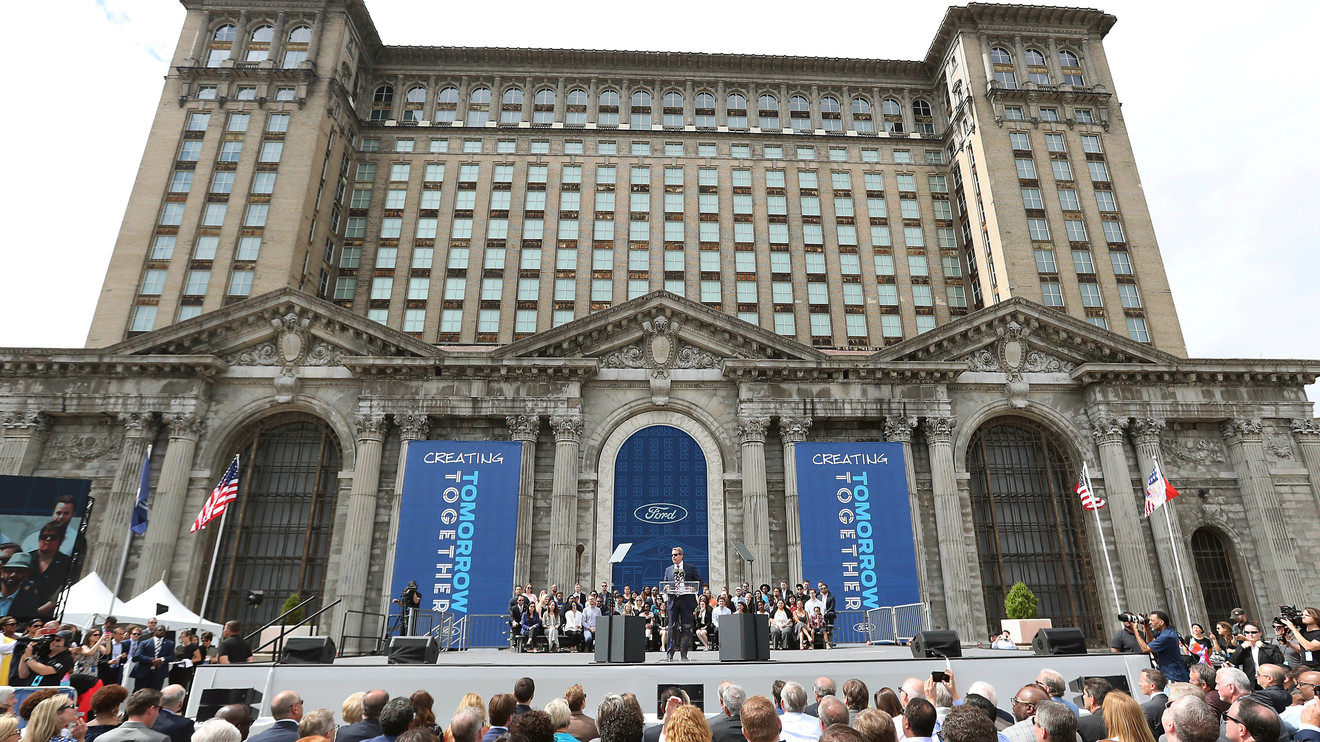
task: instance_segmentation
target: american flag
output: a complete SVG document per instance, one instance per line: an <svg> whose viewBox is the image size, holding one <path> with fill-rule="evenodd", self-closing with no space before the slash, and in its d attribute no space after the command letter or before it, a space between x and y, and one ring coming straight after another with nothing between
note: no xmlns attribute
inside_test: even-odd
<svg viewBox="0 0 1320 742"><path fill-rule="evenodd" d="M1090 483L1088 464L1085 462L1075 489L1076 494L1080 497L1083 508L1088 511L1095 511L1101 509L1106 505L1106 501L1093 493Z"/></svg>
<svg viewBox="0 0 1320 742"><path fill-rule="evenodd" d="M1178 492L1163 474L1159 462L1155 460L1153 468L1148 480L1145 491L1145 506L1144 513L1147 518L1168 501L1178 496Z"/></svg>
<svg viewBox="0 0 1320 742"><path fill-rule="evenodd" d="M207 526L212 520L223 515L229 504L237 498L239 467L239 458L237 454L220 481L211 493L193 524L190 532L195 532Z"/></svg>

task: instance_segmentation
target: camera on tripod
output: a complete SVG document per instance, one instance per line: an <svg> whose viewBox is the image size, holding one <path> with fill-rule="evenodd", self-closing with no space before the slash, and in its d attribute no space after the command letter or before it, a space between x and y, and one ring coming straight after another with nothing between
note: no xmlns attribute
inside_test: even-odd
<svg viewBox="0 0 1320 742"><path fill-rule="evenodd" d="M1126 612L1118 614L1118 620L1122 623L1139 623L1143 624L1147 623L1150 614Z"/></svg>

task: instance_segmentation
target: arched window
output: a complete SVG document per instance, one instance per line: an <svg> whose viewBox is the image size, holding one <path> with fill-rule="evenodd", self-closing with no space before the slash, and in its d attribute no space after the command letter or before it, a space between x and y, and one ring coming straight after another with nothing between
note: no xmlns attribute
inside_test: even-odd
<svg viewBox="0 0 1320 742"><path fill-rule="evenodd" d="M747 101L746 97L740 94L734 93L726 97L726 116L727 126L731 129L744 129L748 128L747 108Z"/></svg>
<svg viewBox="0 0 1320 742"><path fill-rule="evenodd" d="M874 131L874 126L872 116L872 106L868 99L860 97L855 97L851 102L851 106L854 129L860 133L870 133Z"/></svg>
<svg viewBox="0 0 1320 742"><path fill-rule="evenodd" d="M779 116L778 114L779 106L777 99L773 95L763 94L758 99L758 126L764 130L775 130L780 129Z"/></svg>
<svg viewBox="0 0 1320 742"><path fill-rule="evenodd" d="M404 103L404 109L402 115L403 121L422 121L424 112L423 108L426 98L426 88L419 85L409 88L405 94Z"/></svg>
<svg viewBox="0 0 1320 742"><path fill-rule="evenodd" d="M467 119L467 126L484 126L490 121L490 107L492 95L489 88L479 87L470 92Z"/></svg>
<svg viewBox="0 0 1320 742"><path fill-rule="evenodd" d="M1050 85L1050 78L1048 70L1046 66L1046 59L1043 53L1035 49L1026 49L1025 56L1028 70L1029 80L1033 83L1044 85Z"/></svg>
<svg viewBox="0 0 1320 742"><path fill-rule="evenodd" d="M684 124L684 99L682 94L676 91L670 91L663 96L663 126L667 129L681 129Z"/></svg>
<svg viewBox="0 0 1320 742"><path fill-rule="evenodd" d="M929 103L922 99L913 100L912 107L914 118L914 130L920 134L935 134L931 107Z"/></svg>
<svg viewBox="0 0 1320 742"><path fill-rule="evenodd" d="M282 65L283 69L294 69L307 59L308 50L311 38L311 26L301 25L291 30L287 38Z"/></svg>
<svg viewBox="0 0 1320 742"><path fill-rule="evenodd" d="M991 61L994 68L993 72L994 80L1003 87L1009 89L1017 89L1017 83L1011 54L1002 47L992 47L990 55Z"/></svg>
<svg viewBox="0 0 1320 742"><path fill-rule="evenodd" d="M887 98L882 100L882 113L884 120L885 131L891 133L901 133L905 132L905 128L902 113L903 110L901 104L895 99Z"/></svg>
<svg viewBox="0 0 1320 742"><path fill-rule="evenodd" d="M1013 63L1011 54L1004 47L993 47L990 53L990 57L992 64L999 64L1012 65Z"/></svg>
<svg viewBox="0 0 1320 742"><path fill-rule="evenodd" d="M390 84L383 84L374 89L372 100L372 108L370 114L370 120L374 122L381 122L391 119L392 113L392 105L394 98L394 87Z"/></svg>
<svg viewBox="0 0 1320 742"><path fill-rule="evenodd" d="M709 92L697 93L695 100L695 127L702 129L714 129L716 126L715 97Z"/></svg>
<svg viewBox="0 0 1320 742"><path fill-rule="evenodd" d="M1026 65L1031 66L1040 66L1042 67L1046 65L1044 54L1037 49L1029 48L1025 50Z"/></svg>
<svg viewBox="0 0 1320 742"><path fill-rule="evenodd" d="M540 106L548 105L551 106L555 105L556 95L553 89L546 88L538 91L535 97L535 105Z"/></svg>
<svg viewBox="0 0 1320 742"><path fill-rule="evenodd" d="M585 90L579 89L569 91L566 100L565 125L569 126L580 127L587 123L587 114L588 96Z"/></svg>
<svg viewBox="0 0 1320 742"><path fill-rule="evenodd" d="M644 91L635 91L631 97L631 108L630 127L634 129L650 129L652 120L652 104L651 93Z"/></svg>
<svg viewBox="0 0 1320 742"><path fill-rule="evenodd" d="M405 99L407 103L414 104L420 104L425 102L426 96L426 89L422 86L414 86L407 91Z"/></svg>
<svg viewBox="0 0 1320 742"><path fill-rule="evenodd" d="M1242 607L1231 563L1228 556L1228 547L1218 532L1208 527L1201 527L1193 533L1190 541L1193 565L1198 576L1208 616L1216 617L1229 615L1234 608Z"/></svg>
<svg viewBox="0 0 1320 742"><path fill-rule="evenodd" d="M533 116L533 126L548 126L553 123L556 98L555 90L548 88L544 88L536 92L534 101Z"/></svg>
<svg viewBox="0 0 1320 742"><path fill-rule="evenodd" d="M243 494L230 508L223 532L216 529L220 543L206 613L236 618L248 625L262 625L281 614L280 600L267 600L257 607L245 600L249 590L263 590L267 596L299 595L304 598L322 594L332 535L341 454L337 438L324 422L306 415L285 415L263 421L234 452L243 455Z"/></svg>
<svg viewBox="0 0 1320 742"><path fill-rule="evenodd" d="M597 119L597 125L603 127L617 127L619 123L620 94L613 90L604 90L599 96Z"/></svg>
<svg viewBox="0 0 1320 742"><path fill-rule="evenodd" d="M260 62L268 59L271 45L274 39L274 28L270 25L260 25L251 33L246 53L245 62Z"/></svg>
<svg viewBox="0 0 1320 742"><path fill-rule="evenodd" d="M1068 85L1079 86L1085 85L1078 55L1071 51L1067 50L1059 50L1058 57L1063 77L1063 83Z"/></svg>
<svg viewBox="0 0 1320 742"><path fill-rule="evenodd" d="M232 24L224 24L216 29L209 46L206 64L207 67L219 67L222 62L229 59L236 33L236 26Z"/></svg>
<svg viewBox="0 0 1320 742"><path fill-rule="evenodd" d="M436 110L434 114L434 121L438 123L449 123L455 121L459 98L459 91L453 86L441 89L436 96Z"/></svg>
<svg viewBox="0 0 1320 742"><path fill-rule="evenodd" d="M522 119L523 91L519 88L514 87L506 90L503 95L499 121L499 125L517 125Z"/></svg>
<svg viewBox="0 0 1320 742"><path fill-rule="evenodd" d="M809 133L812 129L810 103L806 97L799 95L790 96L789 105L791 129L796 133Z"/></svg>
<svg viewBox="0 0 1320 742"><path fill-rule="evenodd" d="M820 103L822 120L822 128L827 132L841 132L843 128L841 114L841 107L838 99L831 96L823 96Z"/></svg>
<svg viewBox="0 0 1320 742"><path fill-rule="evenodd" d="M1040 601L1038 616L1053 619L1055 625L1080 627L1091 642L1104 641L1104 630L1088 548L1085 514L1072 488L1075 469L1054 433L1023 417L1002 417L987 423L973 434L967 452L972 515L986 612L991 626L997 626L1004 615L1004 599L1014 582L1024 582Z"/></svg>

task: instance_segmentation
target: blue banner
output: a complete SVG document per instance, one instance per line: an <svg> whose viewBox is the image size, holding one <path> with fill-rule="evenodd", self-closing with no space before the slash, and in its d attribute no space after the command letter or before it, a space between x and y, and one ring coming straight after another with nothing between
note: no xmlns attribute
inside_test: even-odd
<svg viewBox="0 0 1320 742"><path fill-rule="evenodd" d="M825 582L836 596L837 610L860 610L919 602L919 590L905 465L901 443L803 443L795 444L804 578L812 583Z"/></svg>
<svg viewBox="0 0 1320 742"><path fill-rule="evenodd" d="M513 579L514 543L520 481L521 443L509 442L412 441L409 445L404 475L393 576L392 597L398 597L411 580L418 582L422 609L454 613L459 618L471 614L506 614Z"/></svg>

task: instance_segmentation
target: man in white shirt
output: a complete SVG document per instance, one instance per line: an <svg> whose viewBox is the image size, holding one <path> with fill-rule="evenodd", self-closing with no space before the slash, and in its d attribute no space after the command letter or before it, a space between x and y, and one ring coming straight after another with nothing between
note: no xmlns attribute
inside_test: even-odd
<svg viewBox="0 0 1320 742"><path fill-rule="evenodd" d="M807 693L803 686L795 682L789 682L784 685L780 696L784 711L781 717L783 742L815 742L820 738L821 730L819 720L804 713L807 705Z"/></svg>
<svg viewBox="0 0 1320 742"><path fill-rule="evenodd" d="M583 648L588 650L592 648L597 627L597 619L601 617L601 612L596 602L597 599L595 595L588 596L588 605L582 612L582 617L581 621L583 634Z"/></svg>

